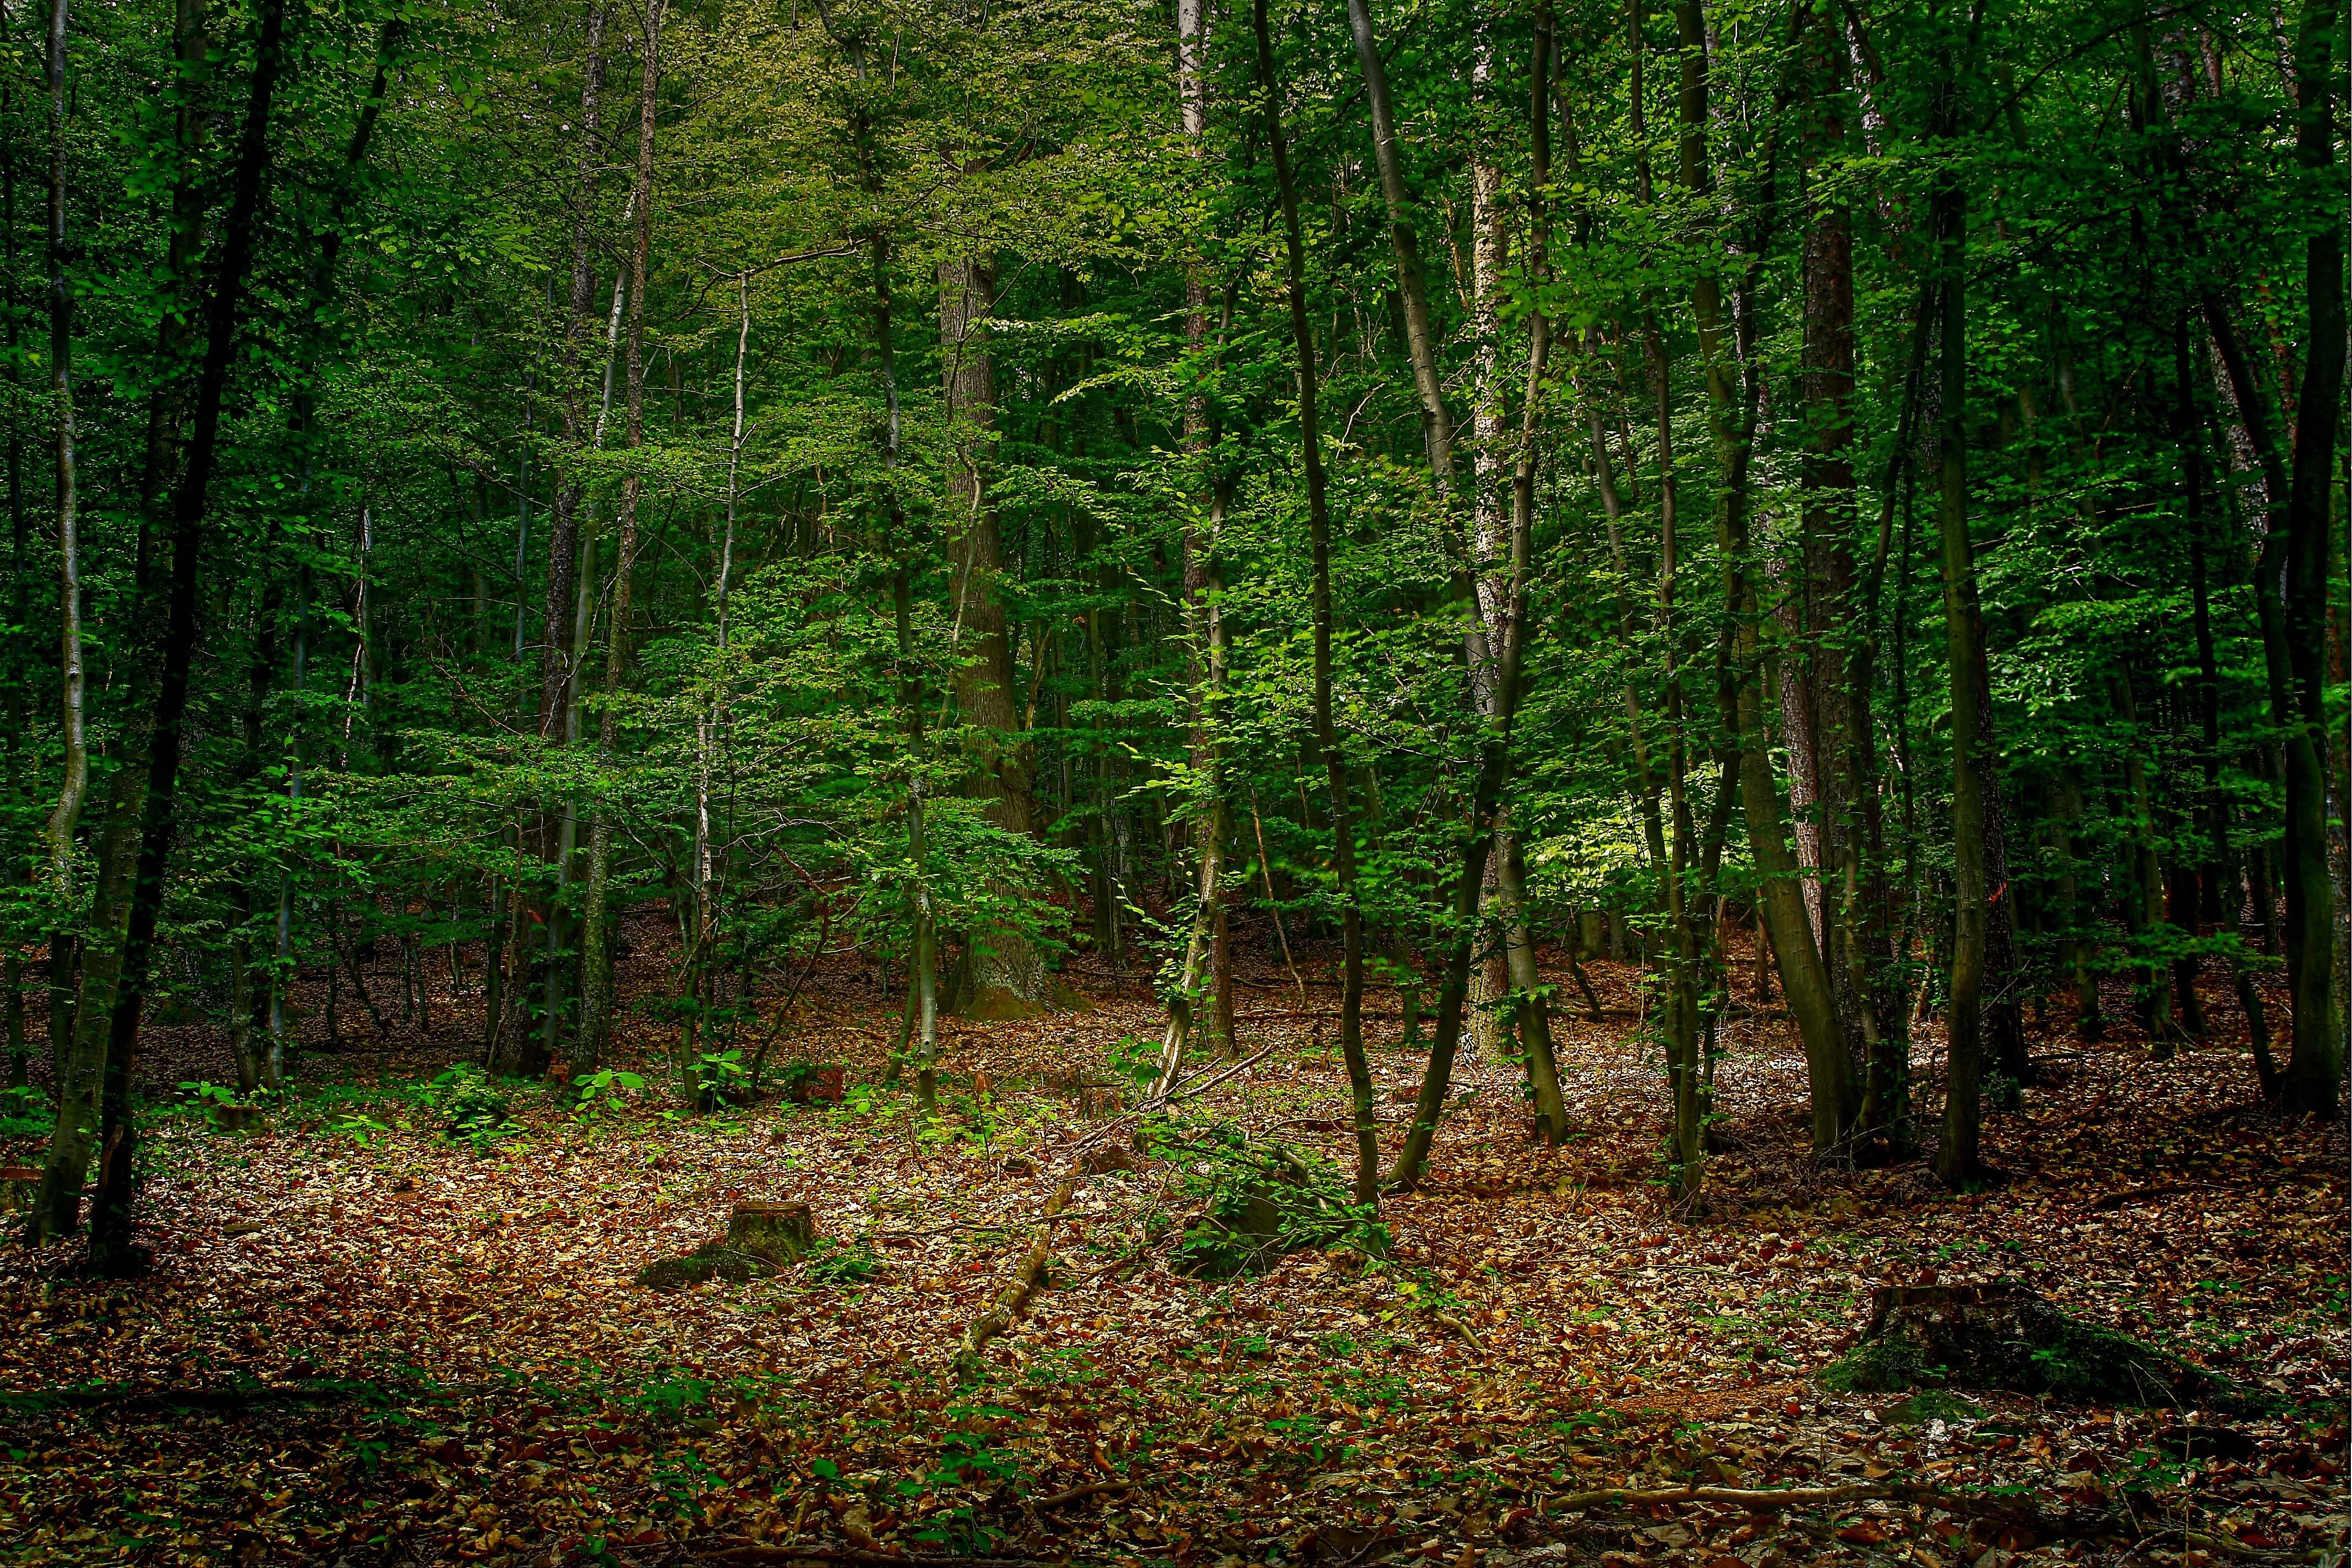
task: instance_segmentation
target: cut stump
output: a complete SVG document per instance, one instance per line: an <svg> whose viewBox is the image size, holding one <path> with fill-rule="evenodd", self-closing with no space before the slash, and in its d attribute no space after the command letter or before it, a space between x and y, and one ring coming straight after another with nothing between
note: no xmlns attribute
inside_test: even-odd
<svg viewBox="0 0 2352 1568"><path fill-rule="evenodd" d="M1892 1393L1927 1385L2001 1388L2076 1403L2178 1407L2200 1404L2226 1409L2259 1410L2273 1403L2268 1396L2137 1340L2069 1316L2023 1281L2002 1281L1979 1285L1880 1288L1873 1294L1871 1316L1854 1350L1822 1374L1824 1384L1842 1390Z"/></svg>
<svg viewBox="0 0 2352 1568"><path fill-rule="evenodd" d="M719 1279L738 1284L762 1278L797 1261L814 1247L816 1233L813 1214L806 1203L784 1200L739 1202L731 1211L726 1238L708 1242L683 1257L660 1259L639 1269L636 1283L654 1289L674 1289Z"/></svg>
<svg viewBox="0 0 2352 1568"><path fill-rule="evenodd" d="M730 1215L726 1246L779 1266L795 1262L813 1247L817 1237L813 1214L807 1204L792 1200L775 1201L746 1201L736 1203Z"/></svg>
<svg viewBox="0 0 2352 1568"><path fill-rule="evenodd" d="M819 1105L838 1106L844 1101L845 1068L840 1064L802 1064L790 1079L786 1091L791 1103L803 1106Z"/></svg>
<svg viewBox="0 0 2352 1568"><path fill-rule="evenodd" d="M0 1214L29 1215L34 1208L42 1173L38 1168L26 1165L0 1165Z"/></svg>

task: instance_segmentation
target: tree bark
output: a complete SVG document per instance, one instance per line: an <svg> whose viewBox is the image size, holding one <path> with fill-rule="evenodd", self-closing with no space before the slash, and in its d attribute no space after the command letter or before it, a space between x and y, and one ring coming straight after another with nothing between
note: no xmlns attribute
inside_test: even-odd
<svg viewBox="0 0 2352 1568"><path fill-rule="evenodd" d="M1307 312L1305 261L1298 199L1282 121L1280 97L1265 0L1254 0L1253 16L1258 80L1265 98L1266 132L1285 225L1287 311L1297 364L1301 452L1307 487L1312 563L1315 728L1328 782L1334 866L1341 919L1343 956L1341 1048L1350 1087L1358 1160L1353 1196L1367 1210L1377 1207L1379 1149L1372 1086L1361 1034L1363 962L1361 913L1357 902L1355 848L1346 764L1332 713L1329 521L1317 403L1318 375L1315 339ZM1350 0L1352 16L1364 0Z"/></svg>
<svg viewBox="0 0 2352 1568"><path fill-rule="evenodd" d="M1175 1084L1203 1001L1213 1003L1211 1032L1217 1048L1231 1057L1230 1009L1214 1006L1214 997L1230 997L1230 943L1223 941L1224 850L1229 826L1218 734L1224 674L1222 563L1217 555L1232 485L1223 475L1210 474L1205 538L1193 514L1188 513L1181 546L1181 579L1187 642L1187 690L1196 875L1195 899L1181 974L1168 999L1168 1019L1153 1094L1166 1094ZM1178 0L1180 124L1189 155L1197 162L1205 154L1206 94L1202 68L1210 28L1205 0ZM1206 374L1208 289L1202 261L1196 257L1187 260L1186 346L1196 376ZM1214 435L1208 398L1197 389L1185 399L1183 447L1191 461L1206 466Z"/></svg>
<svg viewBox="0 0 2352 1568"><path fill-rule="evenodd" d="M1733 717L1739 757L1740 790L1751 848L1761 880L1762 910L1782 987L1804 1043L1811 1102L1812 1144L1816 1154L1827 1154L1841 1142L1850 1114L1850 1070L1825 966L1812 935L1765 731L1760 617L1748 526L1748 488L1759 391L1752 377L1737 392L1720 282L1712 272L1701 272L1692 289L1706 381L1710 426L1722 471L1716 501L1717 543L1724 561L1726 605L1734 627L1731 656L1737 686ZM1703 25L1697 0L1678 0L1675 10L1680 52L1680 180L1695 196L1706 197L1712 184L1705 140L1708 99Z"/></svg>
<svg viewBox="0 0 2352 1568"><path fill-rule="evenodd" d="M960 255L939 263L943 412L950 437L944 521L950 531L959 667L953 679L958 711L968 739L972 793L986 803L986 816L998 828L1025 837L1034 834L1029 747L1021 732L1007 618L996 584L1004 571L997 516L985 493L996 399L992 361L983 323L992 309L996 280L992 260ZM965 933L965 951L950 988L951 1011L971 1018L1013 1019L1034 1016L1053 1005L1053 977L1026 935L1013 930L977 930ZM972 658L962 659L967 638Z"/></svg>
<svg viewBox="0 0 2352 1568"><path fill-rule="evenodd" d="M2342 1098L2346 1058L2337 972L2336 893L2327 859L2327 782L2323 758L2332 488L2336 472L2347 340L2344 238L2339 224L2317 226L2305 243L2308 331L2285 519L2284 602L2278 615L2280 637L2264 636L2272 657L2273 721L2284 730L2285 742L2285 942L2293 1011L2291 1052L2281 1084L2281 1103L2293 1111L2333 1116ZM2305 13L2297 52L2297 158L2308 170L2334 170L2335 47L2339 13L2334 0L2314 0ZM2286 669L2274 662L2283 641ZM2270 578L2257 589L2268 598Z"/></svg>
<svg viewBox="0 0 2352 1568"><path fill-rule="evenodd" d="M95 1088L111 1043L126 1076L137 1029L174 820L184 715L195 643L200 559L210 479L215 464L222 409L246 279L252 262L268 151L269 119L284 38L285 0L263 0L249 100L222 236L221 258L205 314L206 345L196 384L188 449L173 501L173 553L165 630L150 730L143 806L137 822L135 873L126 843L102 875L129 884L126 927L121 944L103 958L104 1005L87 985L77 1023L78 1079ZM56 1240L74 1232L96 1120L89 1099L63 1097L27 1239L37 1242ZM106 1164L96 1214L101 1264L129 1263L128 1207L136 1142L126 1118L104 1151Z"/></svg>
<svg viewBox="0 0 2352 1568"><path fill-rule="evenodd" d="M1987 701L1982 622L1968 518L1967 417L1965 194L1955 175L1946 174L1933 195L1941 273L1939 501L1953 738L1954 914L1948 1014L1948 1090L1936 1171L1942 1181L1958 1189L1979 1179L1983 984L1988 914L1984 815L1993 762L1983 735Z"/></svg>
<svg viewBox="0 0 2352 1568"><path fill-rule="evenodd" d="M661 69L660 43L667 0L647 0L643 17L643 58L637 159L630 204L635 218L629 277L626 378L626 445L633 452L644 447L645 313L651 237L656 129ZM575 1073L594 1071L609 1042L613 1012L612 938L612 812L601 806L592 818L587 886L581 942L583 1006L572 1064ZM609 769L618 746L618 703L628 658L628 622L643 481L642 470L632 468L624 481L598 739L599 765ZM733 501L730 479L729 522L731 531ZM740 445L740 360L737 448ZM748 336L748 305L743 328Z"/></svg>
<svg viewBox="0 0 2352 1568"><path fill-rule="evenodd" d="M47 238L50 346L49 381L55 432L54 451L59 574L61 720L64 767L58 799L47 823L47 857L55 891L61 901L68 897L74 836L89 787L89 767L85 722L86 674L82 653L76 431L72 362L73 303L67 278L66 191L66 46L69 0L50 0L46 58L50 141Z"/></svg>

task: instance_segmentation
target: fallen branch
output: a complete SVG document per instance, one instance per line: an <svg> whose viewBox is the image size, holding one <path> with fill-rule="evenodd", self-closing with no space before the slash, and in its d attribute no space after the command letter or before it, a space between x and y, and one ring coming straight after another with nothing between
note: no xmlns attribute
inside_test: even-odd
<svg viewBox="0 0 2352 1568"><path fill-rule="evenodd" d="M1167 1093L1146 1100L1137 1107L1102 1123L1079 1140L1076 1146L1083 1149L1136 1123L1142 1117L1158 1111L1177 1101L1191 1099L1221 1086L1270 1055L1274 1047L1268 1046L1252 1056L1224 1066L1212 1076L1197 1083L1181 1082Z"/></svg>
<svg viewBox="0 0 2352 1568"><path fill-rule="evenodd" d="M1655 1489L1610 1488L1554 1497L1539 1506L1546 1514L1603 1506L1654 1506L1685 1503L1707 1503L1740 1506L1757 1513L1792 1507L1817 1507L1872 1500L1895 1500L1922 1503L1951 1513L2024 1520L2053 1530L2061 1527L2060 1521L2032 1507L2010 1500L1958 1493L1916 1483L1886 1481L1807 1488L1745 1488L1713 1486ZM2112 1516L2104 1516L2100 1522L2113 1525Z"/></svg>
<svg viewBox="0 0 2352 1568"><path fill-rule="evenodd" d="M959 1379L967 1383L978 1381L984 1369L981 1352L992 1340L1008 1331L1042 1279L1050 1258L1053 1226L1071 1198L1079 1178L1076 1165L1063 1177L1045 1206L1042 1222L1033 1230L1031 1242L1011 1282L998 1295L993 1303L967 1327L952 1362Z"/></svg>
<svg viewBox="0 0 2352 1568"><path fill-rule="evenodd" d="M1030 1506L1038 1509L1048 1509L1093 1496L1135 1489L1137 1483L1129 1480L1100 1480L1077 1485L1042 1499L1035 1500Z"/></svg>
<svg viewBox="0 0 2352 1568"><path fill-rule="evenodd" d="M1024 1568L1045 1563L1044 1559L898 1553L872 1550L807 1545L776 1545L744 1543L700 1551L698 1554L705 1561L722 1563L781 1563L805 1562L895 1565L925 1564L934 1568Z"/></svg>
<svg viewBox="0 0 2352 1568"><path fill-rule="evenodd" d="M1465 1342L1474 1352L1484 1353L1485 1348L1477 1334L1465 1322L1451 1314L1433 1314L1432 1321L1452 1331Z"/></svg>
<svg viewBox="0 0 2352 1568"><path fill-rule="evenodd" d="M441 1386L386 1385L362 1380L320 1379L289 1384L236 1383L218 1386L142 1388L100 1384L70 1388L0 1394L0 1415L33 1415L58 1409L136 1411L192 1410L234 1411L265 1405L362 1403L386 1405L460 1398L503 1391L503 1384L459 1384Z"/></svg>

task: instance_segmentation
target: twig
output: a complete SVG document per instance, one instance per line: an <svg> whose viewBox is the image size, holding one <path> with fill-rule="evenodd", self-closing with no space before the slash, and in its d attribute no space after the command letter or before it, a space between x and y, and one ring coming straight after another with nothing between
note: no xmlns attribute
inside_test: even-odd
<svg viewBox="0 0 2352 1568"><path fill-rule="evenodd" d="M1077 1485L1034 1501L1031 1506L1039 1509L1051 1508L1092 1496L1134 1489L1137 1484L1130 1480L1099 1480Z"/></svg>
<svg viewBox="0 0 2352 1568"><path fill-rule="evenodd" d="M1432 1321L1452 1331L1468 1345L1474 1352L1484 1354L1485 1346L1472 1329L1456 1316L1440 1313L1432 1315Z"/></svg>
<svg viewBox="0 0 2352 1568"><path fill-rule="evenodd" d="M1045 1559L900 1553L853 1548L838 1548L810 1545L773 1545L745 1543L705 1550L698 1553L703 1560L720 1563L786 1563L801 1561L865 1564L929 1564L935 1568L1026 1568L1045 1563Z"/></svg>
<svg viewBox="0 0 2352 1568"><path fill-rule="evenodd" d="M2052 1528L2053 1520L2038 1510L2006 1500L1957 1493L1915 1483L1887 1481L1826 1487L1771 1489L1709 1486L1662 1489L1612 1488L1553 1497L1541 1506L1545 1513L1609 1505L1650 1506L1696 1503L1731 1504L1762 1511L1797 1506L1813 1507L1877 1500L1916 1501L1950 1512L2028 1520Z"/></svg>

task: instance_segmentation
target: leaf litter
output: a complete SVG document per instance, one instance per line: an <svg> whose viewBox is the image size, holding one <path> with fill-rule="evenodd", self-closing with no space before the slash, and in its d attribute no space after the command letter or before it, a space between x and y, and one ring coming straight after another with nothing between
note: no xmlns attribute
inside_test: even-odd
<svg viewBox="0 0 2352 1568"><path fill-rule="evenodd" d="M578 1119L569 1091L515 1085L487 1136L459 1136L419 1091L465 1050L461 1030L310 1062L325 1082L247 1135L168 1116L152 1132L148 1279L106 1283L12 1249L0 1257L0 1543L12 1562L637 1563L947 1557L1220 1565L1428 1561L1461 1568L1778 1568L1792 1563L2017 1568L2045 1562L2342 1563L2346 1507L2346 1155L2340 1131L2262 1114L2226 997L2210 1000L2218 1038L2159 1063L2133 1040L2037 1042L2043 1079L1985 1131L1996 1188L1952 1196L1916 1163L1868 1171L1820 1166L1805 1149L1802 1058L1785 1019L1752 1008L1727 1026L1706 1214L1674 1215L1659 1184L1664 1104L1655 1058L1634 1035L1636 970L1589 962L1609 1016L1554 1020L1577 1135L1557 1152L1530 1142L1513 1063L1465 1058L1423 1190L1384 1201L1377 1238L1341 1224L1236 1270L1185 1268L1220 1204L1215 1144L1276 1150L1319 1174L1352 1160L1344 1076L1315 1016L1243 1016L1249 1068L1175 1109L1181 1123L1127 1159L1076 1158L1128 1144L1128 1128L1080 1118L1070 1086L1110 1082L1159 1026L1148 994L1108 974L1074 975L1091 1005L1025 1023L948 1026L942 1119L924 1126L884 1079L896 1003L851 967L819 977L795 1014L794 1055L847 1066L843 1106L762 1104L676 1119L646 1102ZM1877 1285L2028 1279L2065 1310L2275 1395L2274 1414L2073 1406L1980 1387L1842 1395L1817 1379L1853 1343ZM804 1201L824 1240L810 1260L743 1281L646 1289L637 1271L719 1237L739 1198ZM1003 1295L1063 1173L1076 1170L1037 1288L961 1377L951 1362L968 1327ZM1422 1067L1374 999L1370 1036L1391 1153ZM619 1047L654 1078L665 1040L635 1021Z"/></svg>

